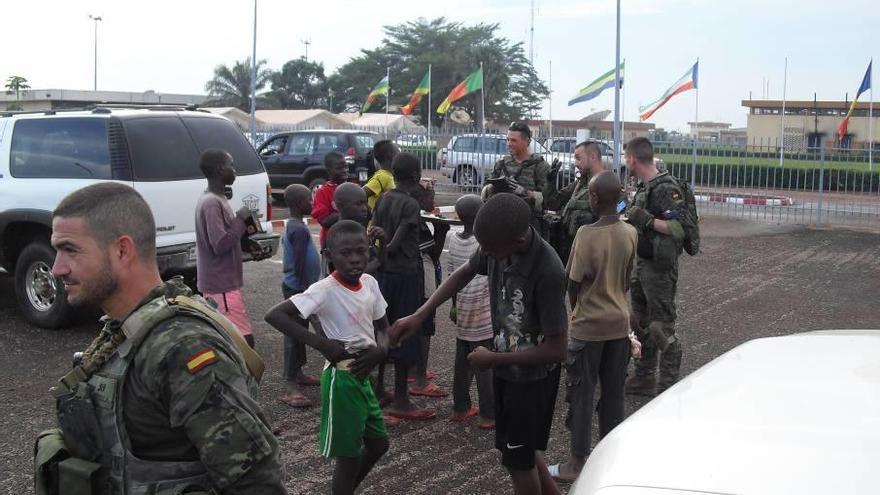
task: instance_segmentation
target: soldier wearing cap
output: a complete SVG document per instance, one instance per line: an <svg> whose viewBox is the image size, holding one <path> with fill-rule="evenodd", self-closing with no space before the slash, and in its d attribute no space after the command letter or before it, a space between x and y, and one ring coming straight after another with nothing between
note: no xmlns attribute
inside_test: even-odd
<svg viewBox="0 0 880 495"><path fill-rule="evenodd" d="M66 197L53 212L51 244L58 251L52 272L65 286L69 302L74 305L96 305L106 313L101 330L72 368L51 391L56 401L59 428L40 434L35 451L35 490L37 494L74 493L101 495L207 493L234 494L283 494L278 444L257 400L257 387L263 364L228 321L177 279L162 283L156 264L155 225L149 206L134 189L118 183L102 183L83 188Z"/></svg>

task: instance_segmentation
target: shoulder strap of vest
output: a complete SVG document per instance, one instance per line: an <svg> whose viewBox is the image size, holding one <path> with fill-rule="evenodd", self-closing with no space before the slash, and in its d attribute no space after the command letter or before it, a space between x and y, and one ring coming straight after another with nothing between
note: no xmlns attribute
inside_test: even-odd
<svg viewBox="0 0 880 495"><path fill-rule="evenodd" d="M645 183L646 203L650 201L650 195L653 189L652 184L656 180L656 183L653 184L655 186L665 183L670 182L680 187L677 179L675 178L667 171L662 173L654 179Z"/></svg>
<svg viewBox="0 0 880 495"><path fill-rule="evenodd" d="M187 313L194 314L210 322L214 328L222 331L232 342L241 354L249 371L259 383L265 370L265 366L260 356L247 343L233 324L221 314L205 304L187 296L179 295L169 301L171 306L182 309Z"/></svg>

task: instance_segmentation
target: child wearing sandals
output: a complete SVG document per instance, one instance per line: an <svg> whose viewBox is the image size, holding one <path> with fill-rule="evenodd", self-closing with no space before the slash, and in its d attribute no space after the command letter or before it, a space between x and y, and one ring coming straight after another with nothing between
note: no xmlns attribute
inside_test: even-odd
<svg viewBox="0 0 880 495"><path fill-rule="evenodd" d="M320 278L320 259L309 229L303 221L304 214L312 210L311 192L305 185L289 185L284 192L284 199L290 213L282 240L283 250L283 270L282 293L285 300L296 294L303 292ZM302 368L307 362L305 345L286 335L284 339L284 378L287 384L287 392L280 400L293 408L313 406L312 401L303 393L302 386L316 386L321 383L316 377L304 374ZM301 319L298 323L302 326L308 328L308 322Z"/></svg>
<svg viewBox="0 0 880 495"><path fill-rule="evenodd" d="M477 425L481 429L494 429L495 424L492 369L477 370L470 366L467 356L479 346L491 348L493 335L491 316L488 305L489 295L488 282L486 276L478 275L453 297L450 319L456 324L457 330L453 385L453 414L450 419L455 422L462 422L468 418L479 414L481 419ZM455 213L463 223L464 229L462 233L448 232L446 238L446 246L449 251L447 267L449 275L469 261L479 249L479 244L473 234L473 226L476 215L483 202L479 196L471 194L460 197L455 205ZM479 408L472 407L470 395L471 383L476 376Z"/></svg>
<svg viewBox="0 0 880 495"><path fill-rule="evenodd" d="M428 225L427 220L421 219L419 225L419 247L423 268L423 277L424 295L421 302L426 301L435 290L441 281L440 264L440 258L444 245L443 241L450 228L447 223L432 223L433 231ZM414 376L409 379L413 384L410 388L410 394L418 396L437 398L445 397L449 394L432 381L433 377L428 371L427 366L429 357L431 339L436 331L435 314L431 314L423 323L420 337L421 345L421 359L414 369ZM420 182L421 188L417 198L423 211L430 213L435 209L435 192L433 186L433 180L423 178Z"/></svg>
<svg viewBox="0 0 880 495"><path fill-rule="evenodd" d="M369 373L387 357L387 305L380 292L376 279L365 272L369 257L369 242L364 227L355 221L339 220L327 231L326 244L335 269L329 276L311 285L306 291L276 305L265 316L266 321L281 332L319 351L327 360L321 377L321 418L319 445L322 456L336 459L331 493L352 494L389 447L388 436L379 403L374 393ZM311 319L315 328L314 334L299 322L306 318Z"/></svg>

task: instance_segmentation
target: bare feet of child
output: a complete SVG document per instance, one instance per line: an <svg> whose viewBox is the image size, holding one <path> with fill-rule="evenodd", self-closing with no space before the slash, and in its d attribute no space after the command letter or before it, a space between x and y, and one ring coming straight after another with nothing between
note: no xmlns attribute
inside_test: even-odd
<svg viewBox="0 0 880 495"><path fill-rule="evenodd" d="M298 389L291 389L279 400L289 406L295 408L306 408L312 406L313 402Z"/></svg>
<svg viewBox="0 0 880 495"><path fill-rule="evenodd" d="M312 375L301 374L297 377L296 381L298 385L307 386L320 386L320 379Z"/></svg>

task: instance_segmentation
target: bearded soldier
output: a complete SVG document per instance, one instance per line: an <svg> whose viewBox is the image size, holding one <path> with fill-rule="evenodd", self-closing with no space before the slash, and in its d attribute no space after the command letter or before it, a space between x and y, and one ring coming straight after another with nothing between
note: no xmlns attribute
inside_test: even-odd
<svg viewBox="0 0 880 495"><path fill-rule="evenodd" d="M284 494L277 442L257 400L257 382L263 370L259 357L244 342L232 324L177 279L162 283L156 263L155 223L148 205L134 189L118 183L103 183L85 187L65 197L53 213L51 242L57 253L52 272L64 285L71 305L98 305L106 314L101 331L52 391L57 403L58 429L42 433L37 441L35 484L37 494L70 493L104 495L167 495L185 493Z"/></svg>

